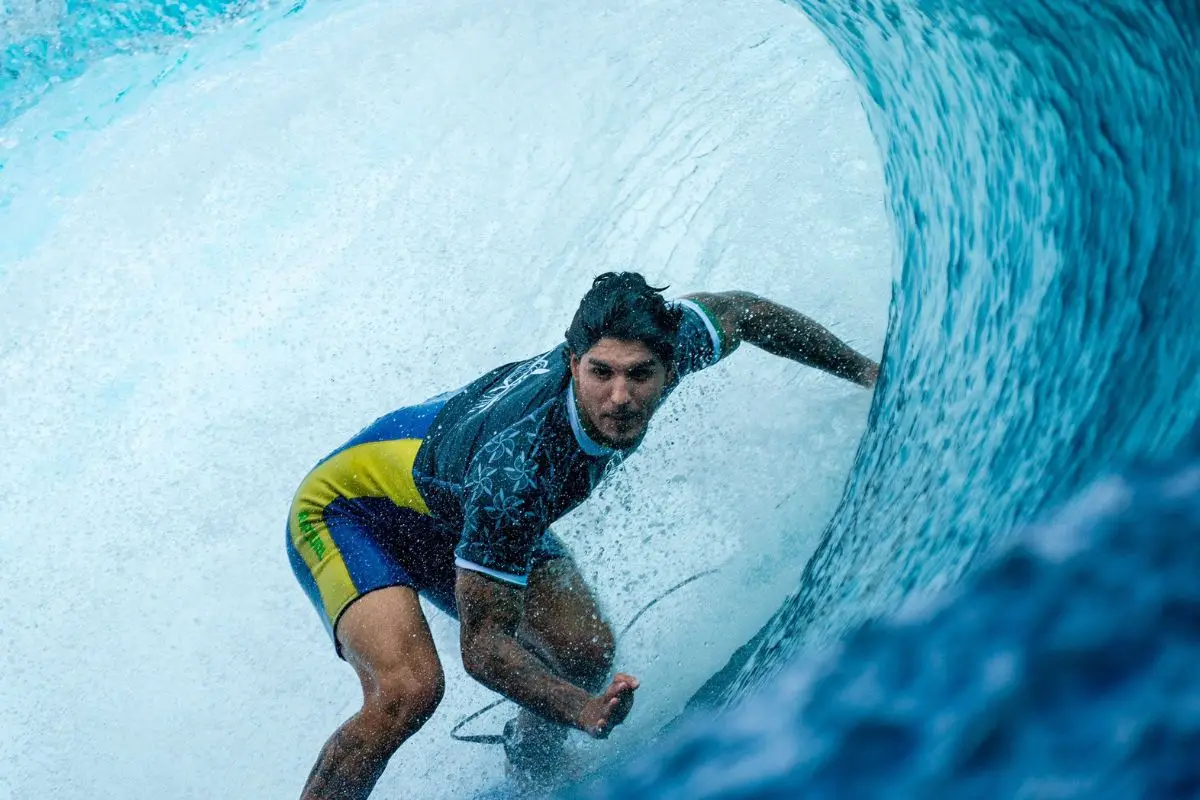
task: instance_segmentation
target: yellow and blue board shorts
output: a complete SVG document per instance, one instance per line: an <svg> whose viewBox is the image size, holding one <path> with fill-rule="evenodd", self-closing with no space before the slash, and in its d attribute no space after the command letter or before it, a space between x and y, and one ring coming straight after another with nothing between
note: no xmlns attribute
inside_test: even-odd
<svg viewBox="0 0 1200 800"><path fill-rule="evenodd" d="M292 502L288 518L286 546L293 572L321 618L340 655L335 632L338 619L354 601L371 591L391 586L410 586L448 615L457 618L454 590L456 577L455 554L461 531L441 523L430 511L417 486L413 470L416 456L433 422L450 395L442 395L422 405L403 408L382 417L317 464L303 480ZM532 556L537 563L567 555L567 549L549 530Z"/></svg>
<svg viewBox="0 0 1200 800"><path fill-rule="evenodd" d="M400 585L415 588L448 614L456 616L453 592L455 576L453 551L458 537L436 524L413 479L414 459L438 411L445 400L399 410L381 418L317 464L303 480L291 504L287 529L287 551L294 572L332 638L340 615L358 598L375 589Z"/></svg>

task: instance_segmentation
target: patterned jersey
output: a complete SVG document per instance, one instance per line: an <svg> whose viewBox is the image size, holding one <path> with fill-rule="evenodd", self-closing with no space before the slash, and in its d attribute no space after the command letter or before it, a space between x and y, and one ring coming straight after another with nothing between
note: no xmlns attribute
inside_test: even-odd
<svg viewBox="0 0 1200 800"><path fill-rule="evenodd" d="M493 370L445 399L421 445L413 469L414 480L434 517L460 534L455 564L523 586L529 572L531 556L551 524L584 501L604 476L631 452L608 449L591 439L580 422L566 355L565 343L549 352ZM683 312L675 349L675 371L663 397L675 388L682 377L715 364L728 353L714 316L696 301L678 300Z"/></svg>

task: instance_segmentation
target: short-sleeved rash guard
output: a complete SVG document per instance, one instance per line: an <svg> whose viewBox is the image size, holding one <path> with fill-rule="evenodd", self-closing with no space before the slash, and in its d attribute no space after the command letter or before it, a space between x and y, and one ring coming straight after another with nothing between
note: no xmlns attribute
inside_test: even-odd
<svg viewBox="0 0 1200 800"><path fill-rule="evenodd" d="M604 448L587 434L579 420L564 344L533 358L498 367L450 396L434 419L414 463L413 476L434 517L462 532L455 554L457 565L523 586L529 572L531 555L551 523L582 503L606 473L630 452ZM716 320L706 308L693 300L676 300L683 312L675 349L675 374L663 393L665 397L684 376L714 364L729 353Z"/></svg>

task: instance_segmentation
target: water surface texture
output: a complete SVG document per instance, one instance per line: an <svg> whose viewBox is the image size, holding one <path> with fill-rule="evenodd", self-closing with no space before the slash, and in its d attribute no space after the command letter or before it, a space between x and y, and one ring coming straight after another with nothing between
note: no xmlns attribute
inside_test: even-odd
<svg viewBox="0 0 1200 800"><path fill-rule="evenodd" d="M288 567L277 535L294 486L316 459L382 412L461 384L489 367L554 346L594 273L634 267L678 292L744 288L800 308L885 365L875 394L748 349L680 389L627 469L561 529L617 627L675 583L717 568L656 604L621 642L618 665L643 680L635 715L606 743L578 741L579 762L606 774L584 796L1168 796L1195 792L1196 659L1197 485L1186 442L1200 417L1200 13L1194 3L559 2L105 3L0 0L0 403L8 578L1 583L0 798L295 797L323 740L358 704L357 681L333 655ZM428 610L450 687L438 714L393 759L377 796L459 797L487 791L504 777L501 753L447 738L456 721L492 698L460 670L455 625ZM512 708L479 720L484 733L497 730Z"/></svg>

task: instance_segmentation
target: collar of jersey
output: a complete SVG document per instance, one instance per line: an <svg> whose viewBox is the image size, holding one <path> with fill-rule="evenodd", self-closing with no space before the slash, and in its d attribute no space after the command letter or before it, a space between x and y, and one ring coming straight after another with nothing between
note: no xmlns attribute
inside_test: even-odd
<svg viewBox="0 0 1200 800"><path fill-rule="evenodd" d="M612 456L617 451L599 444L588 435L580 421L573 385L573 379L568 383L567 394L567 408L570 425L578 443L586 455L594 457Z"/></svg>

